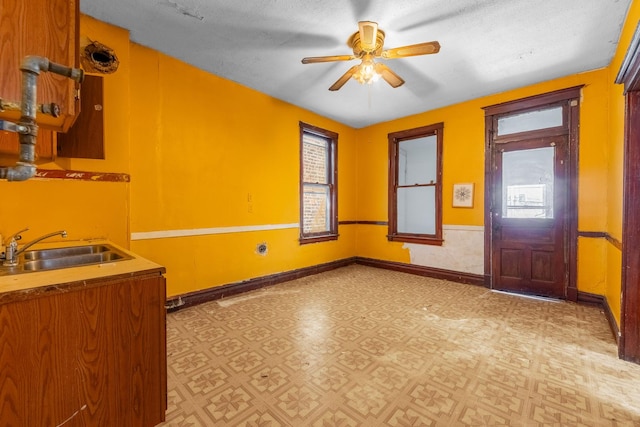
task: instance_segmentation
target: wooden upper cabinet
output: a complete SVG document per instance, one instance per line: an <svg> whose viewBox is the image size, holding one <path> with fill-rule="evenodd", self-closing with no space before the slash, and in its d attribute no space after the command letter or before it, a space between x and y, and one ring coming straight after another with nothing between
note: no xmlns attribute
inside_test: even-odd
<svg viewBox="0 0 640 427"><path fill-rule="evenodd" d="M53 62L75 68L79 66L78 46L79 34L79 0L0 0L0 50L2 54L0 60L0 99L11 102L21 102L21 88L22 74L19 68L24 57L28 55L44 56ZM79 106L76 97L78 84L70 79L48 72L42 72L37 81L37 104L54 103L59 105L62 114L57 118L39 113L37 119L40 126L65 133L73 123L79 111ZM17 121L20 115L19 111L6 111L0 112L0 119Z"/></svg>

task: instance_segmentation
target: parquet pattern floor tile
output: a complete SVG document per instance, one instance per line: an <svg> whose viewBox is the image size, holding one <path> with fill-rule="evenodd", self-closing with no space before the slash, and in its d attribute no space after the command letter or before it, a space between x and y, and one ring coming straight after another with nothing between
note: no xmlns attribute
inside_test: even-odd
<svg viewBox="0 0 640 427"><path fill-rule="evenodd" d="M545 301L492 292L484 288L355 265L171 313L167 316L168 400L167 420L162 426L316 426L320 427L377 426L640 426L640 366L618 360L616 345L603 314L598 308L570 303Z"/></svg>

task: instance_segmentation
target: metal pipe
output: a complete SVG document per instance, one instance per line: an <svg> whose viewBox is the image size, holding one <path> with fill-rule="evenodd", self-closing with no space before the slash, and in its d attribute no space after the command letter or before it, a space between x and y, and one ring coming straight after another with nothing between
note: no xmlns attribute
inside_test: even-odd
<svg viewBox="0 0 640 427"><path fill-rule="evenodd" d="M37 109L38 112L43 114L50 115L57 118L60 114L60 108L58 104L52 103L48 103L46 104L38 104ZM5 100L0 98L0 112L7 111L21 111L21 104L18 102L13 102ZM6 121L2 123L11 123Z"/></svg>
<svg viewBox="0 0 640 427"><path fill-rule="evenodd" d="M68 67L49 61L46 57L36 56L26 56L20 67L22 74L22 89L21 116L18 124L19 134L20 150L19 159L15 167L0 167L0 179L6 179L10 181L24 181L34 176L36 171L35 160L35 149L38 127L36 123L37 98L37 78L41 72L50 72L67 77L79 83L83 81L84 75L83 70Z"/></svg>

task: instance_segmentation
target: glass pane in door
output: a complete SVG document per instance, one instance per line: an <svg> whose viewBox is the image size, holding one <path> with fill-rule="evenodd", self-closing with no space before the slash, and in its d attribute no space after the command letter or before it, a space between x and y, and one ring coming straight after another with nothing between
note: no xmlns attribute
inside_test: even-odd
<svg viewBox="0 0 640 427"><path fill-rule="evenodd" d="M554 177L555 147L538 148L506 152L502 152L502 218L533 218L550 219L554 218Z"/></svg>

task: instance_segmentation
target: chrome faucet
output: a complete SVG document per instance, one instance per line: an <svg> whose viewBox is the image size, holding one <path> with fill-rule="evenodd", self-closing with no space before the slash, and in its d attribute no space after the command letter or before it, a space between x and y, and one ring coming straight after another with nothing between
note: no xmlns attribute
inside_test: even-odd
<svg viewBox="0 0 640 427"><path fill-rule="evenodd" d="M41 236L27 243L18 249L17 241L22 238L21 233L28 231L28 228L25 229L20 231L9 237L8 242L6 245L5 250L3 265L11 267L16 266L18 262L17 260L18 256L28 249L28 248L41 241L54 236L59 235L64 238L68 235L64 229Z"/></svg>

